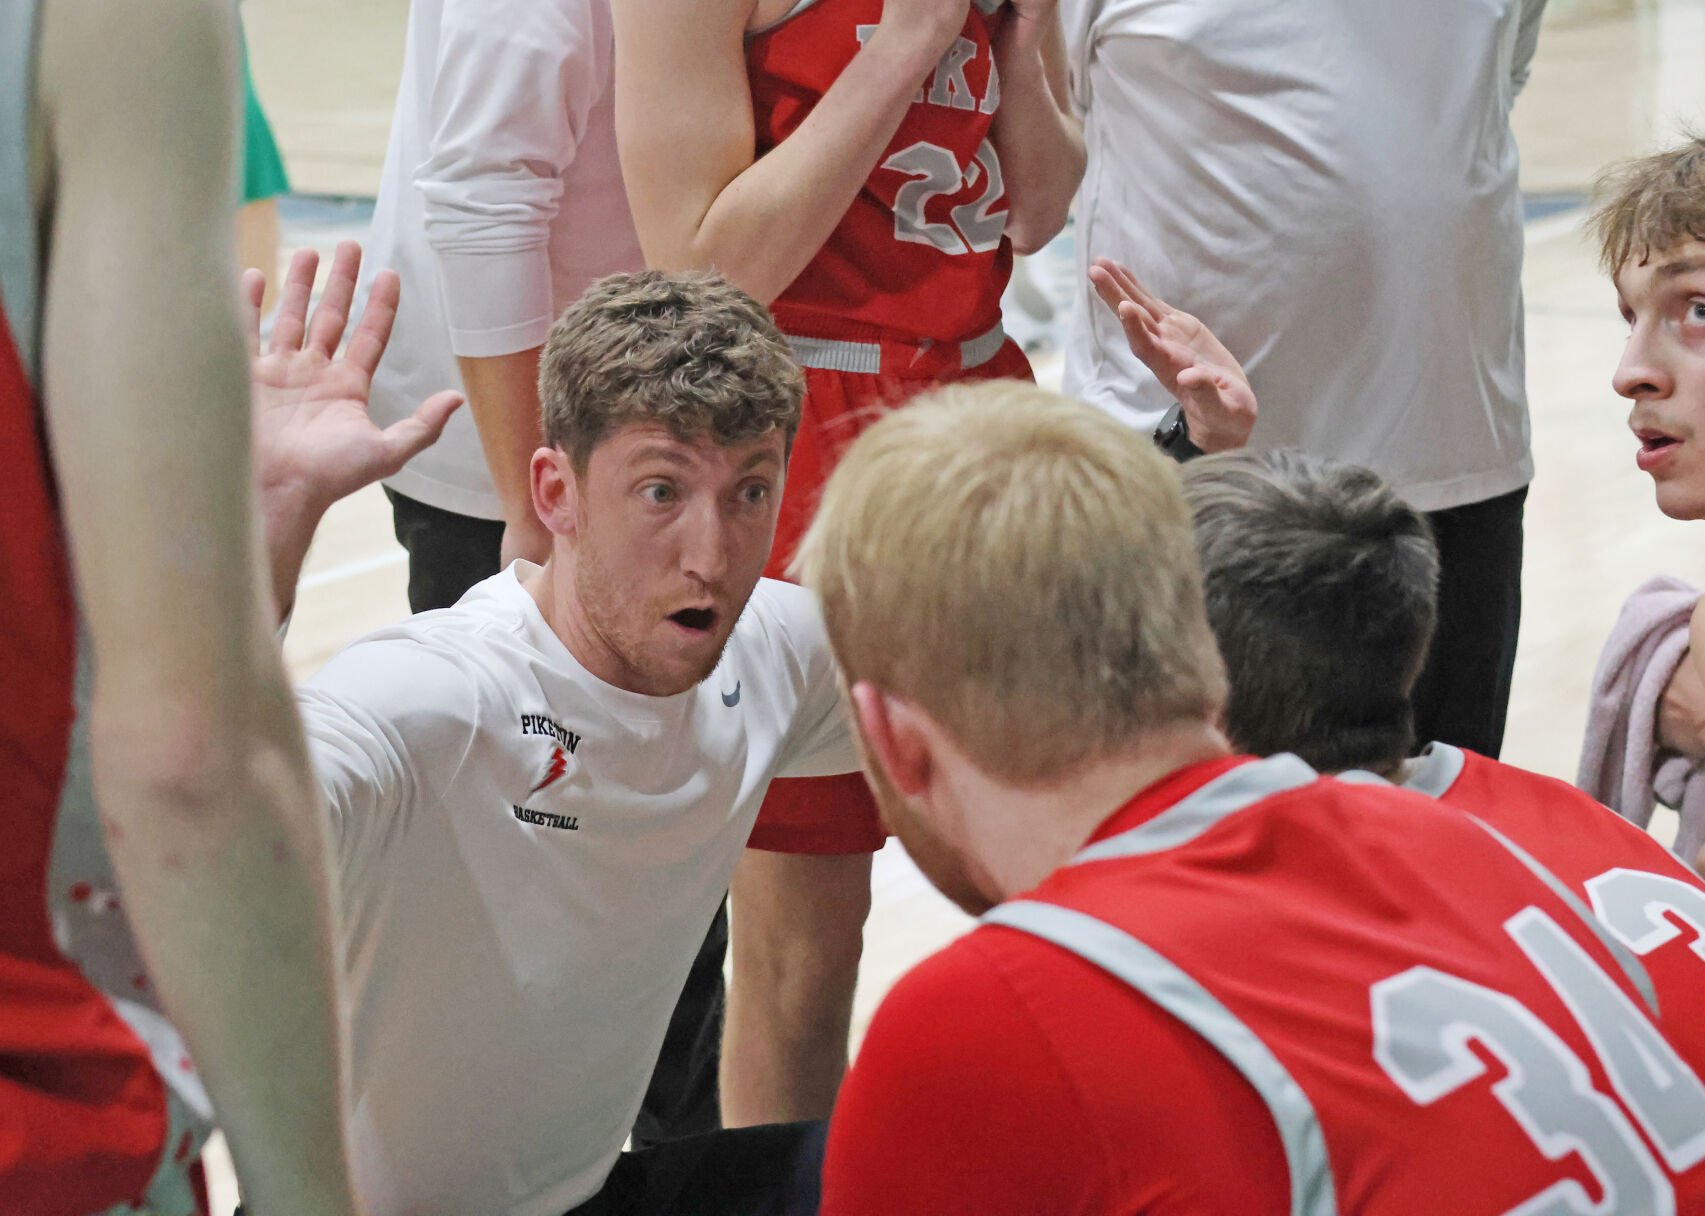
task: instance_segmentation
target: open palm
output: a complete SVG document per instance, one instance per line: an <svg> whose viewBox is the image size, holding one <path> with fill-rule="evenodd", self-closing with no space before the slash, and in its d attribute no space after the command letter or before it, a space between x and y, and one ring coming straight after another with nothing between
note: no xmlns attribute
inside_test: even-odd
<svg viewBox="0 0 1705 1216"><path fill-rule="evenodd" d="M268 348L261 350L259 327L264 278L257 270L245 273L242 285L246 332L250 350L254 458L263 499L282 495L321 509L370 483L395 473L414 455L436 441L462 397L447 390L428 399L409 417L381 430L367 413L372 377L390 337L401 289L396 275L387 269L375 277L367 305L341 358L337 353L349 316L361 260L360 246L346 241L337 248L323 293L310 323L307 316L319 257L313 250L298 250L286 275Z"/></svg>
<svg viewBox="0 0 1705 1216"><path fill-rule="evenodd" d="M1118 317L1131 350L1182 405L1193 444L1207 452L1237 449L1245 444L1258 416L1257 400L1242 367L1206 325L1196 317L1172 307L1146 290L1129 269L1110 259L1095 259L1088 275L1102 301Z"/></svg>

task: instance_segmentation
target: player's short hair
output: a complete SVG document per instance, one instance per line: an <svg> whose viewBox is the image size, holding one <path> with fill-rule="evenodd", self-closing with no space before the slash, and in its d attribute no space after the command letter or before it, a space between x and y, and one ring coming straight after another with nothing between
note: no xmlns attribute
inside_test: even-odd
<svg viewBox="0 0 1705 1216"><path fill-rule="evenodd" d="M538 382L545 441L564 450L576 470L583 473L594 447L614 430L633 422L661 422L683 441L708 437L721 444L744 442L780 430L789 446L798 427L805 382L785 339L761 304L714 273L645 271L610 275L594 283L556 320L541 354Z"/></svg>
<svg viewBox="0 0 1705 1216"><path fill-rule="evenodd" d="M1213 717L1224 697L1224 673L1206 621L1191 527L1174 466L1143 436L1089 407L1015 380L946 387L882 418L851 446L830 479L794 569L821 597L831 643L849 682L869 681L924 708L990 776L1020 784L1046 783L1090 759L1129 750L1148 731Z"/></svg>
<svg viewBox="0 0 1705 1216"><path fill-rule="evenodd" d="M1409 756L1415 743L1411 694L1434 631L1439 562L1429 522L1370 470L1293 451L1227 453L1194 461L1184 473L1184 494L1194 517L1209 619L1231 678L1225 726L1236 747L1259 755L1293 751L1321 771L1388 766Z"/></svg>
<svg viewBox="0 0 1705 1216"><path fill-rule="evenodd" d="M1601 266L1612 277L1631 259L1644 266L1654 253L1662 253L1692 239L1705 240L1705 139L1692 134L1683 144L1652 155L1624 161L1607 169L1596 182L1590 224L1599 242Z"/></svg>

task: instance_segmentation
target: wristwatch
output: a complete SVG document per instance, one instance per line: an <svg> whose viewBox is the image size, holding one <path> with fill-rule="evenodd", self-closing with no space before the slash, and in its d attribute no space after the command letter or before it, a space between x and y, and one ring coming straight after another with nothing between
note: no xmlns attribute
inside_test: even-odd
<svg viewBox="0 0 1705 1216"><path fill-rule="evenodd" d="M1181 404L1174 403L1153 433L1153 439L1159 450L1181 464L1204 454L1192 441Z"/></svg>

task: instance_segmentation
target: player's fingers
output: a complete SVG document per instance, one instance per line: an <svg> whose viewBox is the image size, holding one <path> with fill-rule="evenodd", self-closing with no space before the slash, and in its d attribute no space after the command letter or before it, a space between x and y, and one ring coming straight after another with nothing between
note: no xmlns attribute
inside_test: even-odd
<svg viewBox="0 0 1705 1216"><path fill-rule="evenodd" d="M336 248L326 282L308 328L305 349L316 351L329 360L334 356L346 327L356 287L361 258L360 245L353 241L341 241Z"/></svg>
<svg viewBox="0 0 1705 1216"><path fill-rule="evenodd" d="M370 378L375 372L389 342L400 299L400 281L394 271L386 269L378 272L373 279L364 308L346 351L346 359Z"/></svg>
<svg viewBox="0 0 1705 1216"><path fill-rule="evenodd" d="M1165 318L1164 305L1157 308L1158 301L1151 295L1143 291L1130 272L1118 263L1108 262L1106 266L1106 274L1122 298L1136 308L1156 326Z"/></svg>
<svg viewBox="0 0 1705 1216"><path fill-rule="evenodd" d="M1158 320L1162 319L1172 311L1167 304L1145 288L1129 268L1120 263L1112 262L1112 269L1121 286L1130 297Z"/></svg>
<svg viewBox="0 0 1705 1216"><path fill-rule="evenodd" d="M437 441L454 411L463 404L464 398L460 393L447 390L434 395L421 404L410 417L393 424L383 432L386 442L390 472L395 472L416 455Z"/></svg>
<svg viewBox="0 0 1705 1216"><path fill-rule="evenodd" d="M281 287L271 335L270 350L274 353L294 353L300 349L306 332L306 320L318 263L318 253L310 248L298 249L292 259Z"/></svg>
<svg viewBox="0 0 1705 1216"><path fill-rule="evenodd" d="M259 354L259 335L262 304L265 288L265 276L259 269L249 268L241 274L239 294L244 335L248 353L251 358Z"/></svg>
<svg viewBox="0 0 1705 1216"><path fill-rule="evenodd" d="M1151 357L1146 352L1157 353L1165 341L1156 320L1137 303L1126 299L1117 309L1119 318L1134 352L1147 363Z"/></svg>
<svg viewBox="0 0 1705 1216"><path fill-rule="evenodd" d="M1092 286L1103 303L1111 310L1118 314L1120 304L1127 302L1127 297L1108 269L1098 261L1089 268L1088 276Z"/></svg>

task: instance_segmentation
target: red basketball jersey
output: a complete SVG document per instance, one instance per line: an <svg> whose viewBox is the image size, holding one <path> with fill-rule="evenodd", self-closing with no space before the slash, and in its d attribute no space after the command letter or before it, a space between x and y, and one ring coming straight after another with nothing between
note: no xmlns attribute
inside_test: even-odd
<svg viewBox="0 0 1705 1216"><path fill-rule="evenodd" d="M1010 274L1012 253L1004 234L1007 204L1000 164L989 133L1001 94L990 42L1006 14L1001 0L973 0L962 33L920 87L906 116L838 227L810 264L772 306L779 323L789 333L833 337L881 332L900 338L961 342L986 333L1000 322L1000 298ZM788 17L747 38L747 58L759 156L773 148L797 128L850 62L882 17L883 0L800 0Z"/></svg>
<svg viewBox="0 0 1705 1216"><path fill-rule="evenodd" d="M0 1077L0 1210L44 1216L81 1216L145 1196L168 1133L164 1089L146 1048L105 998L60 951L52 918L49 874L73 727L74 617L67 559L43 449L35 398L0 306L0 598L7 622L0 635L0 829Z"/></svg>
<svg viewBox="0 0 1705 1216"><path fill-rule="evenodd" d="M1705 1212L1705 1087L1662 1037L1645 1010L1644 976L1622 965L1598 930L1574 911L1557 880L1534 868L1476 821L1406 791L1322 779L1294 756L1239 764L1180 797L1140 797L1029 897L1002 905L983 919L1053 941L1122 980L1197 1032L1240 1071L1266 1102L1289 1162L1293 1212L1367 1214L1554 1212Z"/></svg>
<svg viewBox="0 0 1705 1216"><path fill-rule="evenodd" d="M1551 870L1588 903L1601 923L1640 957L1652 980L1671 1038L1697 1071L1705 1072L1705 884L1704 881L1657 841L1568 783L1523 770L1453 746L1435 743L1416 761L1405 786L1475 815L1498 829Z"/></svg>

